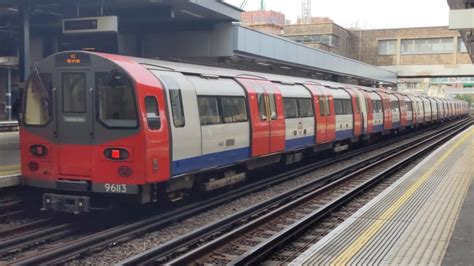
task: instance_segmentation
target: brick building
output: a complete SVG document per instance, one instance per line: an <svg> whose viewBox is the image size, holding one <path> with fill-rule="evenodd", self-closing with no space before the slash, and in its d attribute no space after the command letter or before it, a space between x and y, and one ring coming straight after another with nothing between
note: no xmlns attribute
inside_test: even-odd
<svg viewBox="0 0 474 266"><path fill-rule="evenodd" d="M285 37L314 48L318 48L327 51L344 56L349 57L350 49L350 38L351 40L350 31L334 23L323 20L322 22L310 24L300 24L286 25L284 28L284 35Z"/></svg>
<svg viewBox="0 0 474 266"><path fill-rule="evenodd" d="M241 20L243 24L247 27L263 32L274 35L282 35L285 23L286 23L285 15L279 12L273 11L259 10L257 11L253 11L243 12L241 15Z"/></svg>
<svg viewBox="0 0 474 266"><path fill-rule="evenodd" d="M364 62L372 65L379 66L398 73L399 77L398 89L403 90L413 90L419 93L442 96L449 94L450 90L454 91L465 88L472 89L471 78L466 81L465 77L474 77L474 67L460 34L458 31L449 30L448 26L442 27L434 27L387 29L364 30L352 29L346 29L332 22L317 21L319 23L287 25L284 29L284 37L288 38L300 43ZM438 83L438 78L447 78L452 82L446 83Z"/></svg>

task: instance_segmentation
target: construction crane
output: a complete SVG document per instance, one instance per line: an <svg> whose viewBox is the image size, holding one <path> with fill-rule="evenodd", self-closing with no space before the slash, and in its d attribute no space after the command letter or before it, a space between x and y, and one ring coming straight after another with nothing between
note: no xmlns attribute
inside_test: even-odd
<svg viewBox="0 0 474 266"><path fill-rule="evenodd" d="M265 0L260 0L260 10L265 10ZM244 8L248 1L249 0L243 0L243 1L240 7L242 9Z"/></svg>

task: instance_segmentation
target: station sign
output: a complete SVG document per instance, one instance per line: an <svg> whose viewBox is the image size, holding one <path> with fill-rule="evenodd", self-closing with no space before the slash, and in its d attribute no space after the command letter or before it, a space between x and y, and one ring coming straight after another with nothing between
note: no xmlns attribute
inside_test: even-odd
<svg viewBox="0 0 474 266"><path fill-rule="evenodd" d="M69 52L71 53L62 53L55 56L55 62L56 66L87 66L91 64L91 62L90 55L85 53Z"/></svg>

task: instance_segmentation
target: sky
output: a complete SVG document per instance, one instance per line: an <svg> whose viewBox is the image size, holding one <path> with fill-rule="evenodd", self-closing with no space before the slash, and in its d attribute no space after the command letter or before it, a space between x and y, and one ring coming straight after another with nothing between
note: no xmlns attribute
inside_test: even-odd
<svg viewBox="0 0 474 266"><path fill-rule="evenodd" d="M446 0L312 0L312 16L330 17L338 24L344 27L357 27L367 29L396 28L438 26L447 26L449 23L449 7ZM266 10L272 10L281 12L294 23L301 13L301 0L266 0ZM247 4L244 9L248 11L259 9L260 4L260 0L248 0ZM224 0L227 2L236 6L240 6L244 0Z"/></svg>

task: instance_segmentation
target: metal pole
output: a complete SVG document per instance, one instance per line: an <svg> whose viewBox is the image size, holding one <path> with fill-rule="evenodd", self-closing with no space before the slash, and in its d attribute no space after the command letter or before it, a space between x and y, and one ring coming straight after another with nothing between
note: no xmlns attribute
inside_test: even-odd
<svg viewBox="0 0 474 266"><path fill-rule="evenodd" d="M9 68L7 68L7 102L8 116L8 120L11 121L12 119L12 96L11 79L11 69Z"/></svg>
<svg viewBox="0 0 474 266"><path fill-rule="evenodd" d="M22 36L20 45L20 65L19 72L20 80L19 78L20 83L20 87L23 87L25 82L28 77L30 68L30 39L29 16L29 12L28 7L26 2L21 5L21 12L22 32Z"/></svg>

